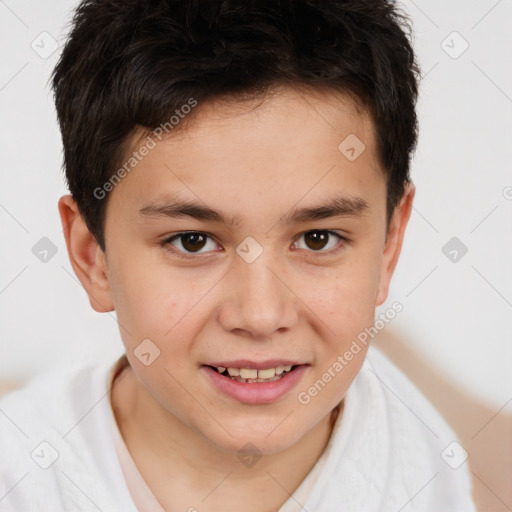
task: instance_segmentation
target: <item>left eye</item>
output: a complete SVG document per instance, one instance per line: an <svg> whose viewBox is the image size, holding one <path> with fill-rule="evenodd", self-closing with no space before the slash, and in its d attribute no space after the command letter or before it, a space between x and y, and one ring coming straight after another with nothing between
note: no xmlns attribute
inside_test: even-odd
<svg viewBox="0 0 512 512"><path fill-rule="evenodd" d="M313 230L302 234L301 236L306 242L306 249L311 249L315 252L326 252L334 247L338 244L336 242L346 240L342 236L332 231L326 230ZM338 239L337 241L335 239L334 243L329 244L330 240L328 239L332 239L332 235ZM298 243L296 241L294 245ZM305 248L303 247L297 247L300 248Z"/></svg>

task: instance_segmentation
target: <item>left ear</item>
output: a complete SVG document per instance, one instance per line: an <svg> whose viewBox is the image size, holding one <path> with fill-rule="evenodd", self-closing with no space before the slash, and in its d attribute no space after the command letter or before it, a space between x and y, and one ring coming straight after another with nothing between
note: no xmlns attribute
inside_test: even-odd
<svg viewBox="0 0 512 512"><path fill-rule="evenodd" d="M412 206L415 193L415 187L411 181L406 187L402 198L396 208L391 219L387 238L383 254L377 297L376 302L376 306L381 305L387 298L389 290L390 281L398 261L401 250L405 232L412 210Z"/></svg>

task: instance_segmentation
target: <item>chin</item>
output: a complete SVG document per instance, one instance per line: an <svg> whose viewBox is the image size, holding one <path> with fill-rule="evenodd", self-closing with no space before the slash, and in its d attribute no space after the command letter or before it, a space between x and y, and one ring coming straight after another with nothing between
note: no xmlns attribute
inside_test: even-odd
<svg viewBox="0 0 512 512"><path fill-rule="evenodd" d="M228 429L231 436L222 430L222 435L216 436L212 436L210 431L207 440L218 448L235 453L238 455L246 451L258 453L262 455L268 455L278 453L287 449L296 443L305 433L297 430L291 424L286 427L278 427L273 431L268 427L262 428L257 428L254 424L250 425L246 424L241 424L236 428L232 428Z"/></svg>

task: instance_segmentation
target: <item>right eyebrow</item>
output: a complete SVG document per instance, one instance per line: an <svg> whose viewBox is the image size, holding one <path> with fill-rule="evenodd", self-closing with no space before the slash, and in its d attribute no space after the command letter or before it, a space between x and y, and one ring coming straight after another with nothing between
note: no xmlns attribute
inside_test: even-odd
<svg viewBox="0 0 512 512"><path fill-rule="evenodd" d="M174 218L186 216L200 220L213 221L233 225L237 222L234 217L229 218L221 213L198 202L176 198L172 198L164 202L160 202L156 200L148 203L139 210L140 215L146 217L163 217Z"/></svg>

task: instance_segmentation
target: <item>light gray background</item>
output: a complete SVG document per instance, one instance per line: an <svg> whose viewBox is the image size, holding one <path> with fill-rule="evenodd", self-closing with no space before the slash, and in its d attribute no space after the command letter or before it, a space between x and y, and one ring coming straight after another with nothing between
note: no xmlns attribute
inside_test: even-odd
<svg viewBox="0 0 512 512"><path fill-rule="evenodd" d="M409 343L423 357L456 384L498 410L512 399L511 360L512 318L512 79L512 4L511 0L406 1L401 4L414 21L415 45L424 74L419 105L420 141L411 172L418 192L402 254L387 302L379 311L399 300L405 308L388 327ZM94 312L69 263L57 208L57 199L67 192L61 169L61 143L48 81L60 50L43 59L31 46L33 42L40 53L51 49L49 35L62 44L74 1L41 2L8 0L0 2L0 152L1 158L0 179L0 378L21 381L55 368L122 353L123 349L114 313L100 314ZM57 254L44 264L32 253L32 248L42 237L47 237L57 246ZM441 250L452 237L457 237L469 250L454 263Z"/></svg>

